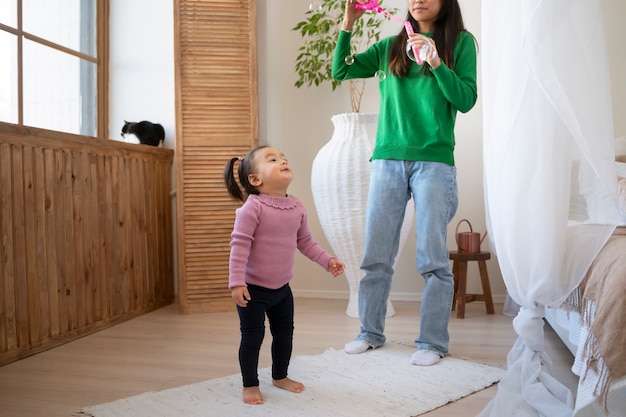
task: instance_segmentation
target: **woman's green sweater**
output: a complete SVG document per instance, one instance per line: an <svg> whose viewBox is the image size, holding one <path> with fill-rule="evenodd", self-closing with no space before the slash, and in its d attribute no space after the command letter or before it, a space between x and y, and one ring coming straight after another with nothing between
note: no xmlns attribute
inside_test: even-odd
<svg viewBox="0 0 626 417"><path fill-rule="evenodd" d="M408 76L400 78L388 72L389 53L394 37L387 38L373 45L364 52L354 55L354 62L350 65L346 64L345 57L350 55L350 44L351 36L350 32L340 31L333 59L332 77L341 81L351 79L374 77L378 71L384 71L384 77L379 72L380 106L376 143L371 159L385 159L438 162L454 165L454 150L455 142L454 129L457 111L465 113L473 107L477 99L476 70L476 49L473 36L468 32L461 32L457 38L454 50L455 69L451 69L443 62L437 69L431 69L433 76L427 76L421 72L422 65L413 65Z"/></svg>

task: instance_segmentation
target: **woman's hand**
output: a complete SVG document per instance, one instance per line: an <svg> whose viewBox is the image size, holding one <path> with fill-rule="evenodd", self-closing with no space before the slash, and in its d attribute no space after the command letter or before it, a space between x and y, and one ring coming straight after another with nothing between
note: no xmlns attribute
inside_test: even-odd
<svg viewBox="0 0 626 417"><path fill-rule="evenodd" d="M424 46L428 46L427 50L422 58L425 61L433 68L437 68L441 64L441 60L438 55L436 45L433 39L418 33L414 34L411 34L407 42L417 51L421 51Z"/></svg>
<svg viewBox="0 0 626 417"><path fill-rule="evenodd" d="M359 3L363 4L368 1L362 0L347 0L346 3L344 17L342 24L342 30L347 31L352 31L354 22L358 19L364 14L366 10L356 8L356 4Z"/></svg>

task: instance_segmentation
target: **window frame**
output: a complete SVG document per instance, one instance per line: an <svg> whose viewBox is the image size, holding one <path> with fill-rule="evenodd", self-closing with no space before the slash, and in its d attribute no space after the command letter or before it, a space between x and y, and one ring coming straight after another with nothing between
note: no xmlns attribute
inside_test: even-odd
<svg viewBox="0 0 626 417"><path fill-rule="evenodd" d="M103 138L108 138L108 92L109 72L108 68L109 60L109 0L96 0L96 58L24 31L22 27L23 18L22 5L22 0L15 0L17 8L17 27L13 27L0 23L0 30L16 36L17 50L17 126L24 127L24 86L23 63L23 45L25 39L95 64L97 68L96 73L96 137ZM48 128L42 127L47 130L54 130Z"/></svg>

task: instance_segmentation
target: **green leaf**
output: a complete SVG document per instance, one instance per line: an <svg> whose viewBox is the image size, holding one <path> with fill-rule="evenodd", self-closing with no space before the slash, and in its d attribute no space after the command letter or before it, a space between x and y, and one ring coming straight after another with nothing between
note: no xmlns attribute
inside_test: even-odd
<svg viewBox="0 0 626 417"><path fill-rule="evenodd" d="M342 82L332 79L332 58L344 15L345 1L341 0L322 0L321 9L313 11L309 10L304 13L305 18L294 26L292 30L300 33L303 43L298 50L298 55L296 56L295 69L298 79L295 83L295 87L300 88L304 86L318 86L324 83L330 83L333 92ZM363 50L380 40L380 34L382 23L387 19L381 14L369 11L354 23L352 37L352 45L359 51ZM397 8L387 10L393 14L397 13ZM360 103L360 92L356 92L356 98ZM382 0L378 3L384 7Z"/></svg>

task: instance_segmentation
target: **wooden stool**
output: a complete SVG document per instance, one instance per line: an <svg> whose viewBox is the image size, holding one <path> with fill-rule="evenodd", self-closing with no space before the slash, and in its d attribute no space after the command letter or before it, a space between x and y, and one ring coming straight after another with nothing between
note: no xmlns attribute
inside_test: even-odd
<svg viewBox="0 0 626 417"><path fill-rule="evenodd" d="M468 253L464 253L456 251L450 251L449 258L453 261L454 287L454 296L452 306L452 312L458 303L457 314L457 318L464 318L465 312L465 304L469 302L478 301L484 301L486 305L487 314L494 314L494 309L487 269L486 264L486 260L490 259L490 252ZM477 261L480 273L483 291L483 294L466 294L467 266L469 261Z"/></svg>

